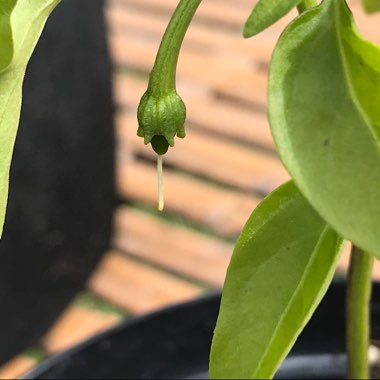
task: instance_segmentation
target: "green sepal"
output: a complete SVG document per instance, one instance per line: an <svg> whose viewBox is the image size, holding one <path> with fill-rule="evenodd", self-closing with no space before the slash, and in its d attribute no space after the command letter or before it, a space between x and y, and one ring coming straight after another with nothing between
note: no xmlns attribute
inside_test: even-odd
<svg viewBox="0 0 380 380"><path fill-rule="evenodd" d="M158 96L152 95L152 94L149 88L142 98L139 105L137 114L139 125L137 135L144 138L144 142L146 145L152 142L152 139L156 136L163 136L166 140L168 145L172 147L174 146L174 141L175 135L183 139L186 135L184 126L186 118L186 108L184 103L175 91L173 91L167 94L161 94ZM154 139L153 143L159 141L160 151L162 151L164 145L161 140ZM152 144L153 148L159 145Z"/></svg>

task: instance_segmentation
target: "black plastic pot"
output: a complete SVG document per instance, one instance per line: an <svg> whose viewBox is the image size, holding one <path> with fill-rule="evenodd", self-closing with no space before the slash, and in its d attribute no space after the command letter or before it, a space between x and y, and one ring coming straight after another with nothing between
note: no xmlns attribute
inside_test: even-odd
<svg viewBox="0 0 380 380"><path fill-rule="evenodd" d="M220 294L215 294L192 302L180 305L142 317L130 320L70 350L47 360L23 378L28 379L104 379L108 378L127 379L200 379L207 378L209 350L220 301ZM345 285L341 282L334 282L326 296L277 374L277 378L292 379L344 379L346 363L344 335L345 335L344 309L345 299ZM378 339L380 335L380 285L376 284L373 289L372 318L372 336Z"/></svg>
<svg viewBox="0 0 380 380"><path fill-rule="evenodd" d="M110 235L113 207L115 202L113 171L114 146L111 81L111 69L107 50L102 0L63 0L49 19L28 67L24 83L24 96L19 129L11 168L8 210L0 248L0 363L4 362L36 342L85 283L87 278L107 248Z"/></svg>

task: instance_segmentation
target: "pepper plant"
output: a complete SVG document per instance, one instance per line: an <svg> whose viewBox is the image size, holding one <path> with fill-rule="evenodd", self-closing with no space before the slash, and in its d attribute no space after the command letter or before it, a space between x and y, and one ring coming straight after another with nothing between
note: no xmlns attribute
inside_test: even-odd
<svg viewBox="0 0 380 380"><path fill-rule="evenodd" d="M0 0L0 239L2 234L8 193L8 183L10 166L20 115L22 92L22 85L27 65L47 19L50 14L60 0Z"/></svg>
<svg viewBox="0 0 380 380"><path fill-rule="evenodd" d="M246 38L256 35L296 7L300 14L285 30L279 38L270 64L268 98L268 113L271 130L280 156L292 179L265 198L248 220L236 244L225 282L220 310L211 350L210 372L211 378L272 378L326 292L335 272L343 244L349 241L353 243L347 289L347 334L348 376L352 378L368 378L369 302L373 259L380 257L380 48L360 36L347 3L343 0L324 0L320 4L315 0L259 0L248 19L243 33ZM174 144L174 136L184 138L185 107L175 90L175 70L181 44L191 20L201 1L180 0L162 40L146 93L143 97L138 112L139 125L138 135L143 137L146 144L151 143L160 158ZM369 12L380 11L380 0L363 0L363 7Z"/></svg>

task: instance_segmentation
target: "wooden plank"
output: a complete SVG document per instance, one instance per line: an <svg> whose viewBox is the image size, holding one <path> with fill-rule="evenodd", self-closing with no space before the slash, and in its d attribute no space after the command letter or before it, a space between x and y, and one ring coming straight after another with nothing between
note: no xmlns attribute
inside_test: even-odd
<svg viewBox="0 0 380 380"><path fill-rule="evenodd" d="M227 55L222 59L216 55L210 55L202 53L200 51L186 50L181 51L178 63L177 72L177 79L183 78L194 83L202 83L208 86L234 81L236 85L249 83L254 88L265 90L267 86L267 78L265 72L255 70L255 66L252 62L252 58L243 59L232 55ZM129 39L120 34L112 34L109 38L112 59L116 65L150 72L153 65L158 47L156 43L144 38L137 38Z"/></svg>
<svg viewBox="0 0 380 380"><path fill-rule="evenodd" d="M211 30L211 34L208 39L206 33L202 40L202 30L197 32L197 28L190 29L181 54L181 61L195 62L190 55L186 56L186 47L198 48L198 53L202 55L205 62L204 67L213 67L220 68L216 61L222 62L226 60L233 66L231 55L240 60L250 62L249 69L251 73L256 72L256 77L260 77L260 73L266 73L269 57L279 33L273 33L269 39L267 33L263 33L258 37L248 41L245 50L241 37L225 31L215 31L211 28L203 26L204 31ZM250 79L250 75L238 73L234 74L229 70L224 70L228 75L219 74L219 83L217 76L213 76L212 81L216 87L216 94L226 95L253 105L263 106L262 102L264 90L260 80L255 79L254 84ZM376 26L380 21L380 15L369 16L364 13L362 7L352 4L351 6L360 29L363 34L375 42L380 42L380 38L376 30ZM133 57L136 53L126 39L122 38L129 47L122 48L122 43L116 41L114 46L120 46L120 51L114 50L118 61L122 62L125 58L123 51L130 55L128 62L134 61ZM146 62L145 70L150 70L153 62L153 57L157 48L159 35L151 48L151 56ZM279 30L287 24L295 14L292 15L281 21L282 26ZM145 19L150 16L150 20L157 20L156 15L151 15L144 10ZM238 46L240 52L246 51L247 54L243 54L243 59L234 49ZM184 75L192 68L183 63ZM144 34L146 26L152 23L144 22L140 28ZM199 77L193 71L191 79L200 81ZM231 38L228 39L221 35L222 32ZM207 57L210 53L214 56L211 60ZM181 62L179 68L179 77L181 77ZM130 23L135 26L135 30L138 31L137 24ZM213 48L213 40L218 48ZM196 64L197 72L201 65ZM161 25L160 30L165 26ZM191 39L193 34L195 38ZM221 42L220 46L217 41Z"/></svg>
<svg viewBox="0 0 380 380"><path fill-rule="evenodd" d="M270 58L277 39L277 35L268 37L265 33L258 38L244 40L240 34L236 35L229 31L211 28L207 25L194 23L187 33L183 46L182 51L189 49L197 49L203 56L212 54L220 60L224 60L226 55L230 57L231 55L238 59L242 56L244 60L249 60L251 64L250 70L266 76ZM168 20L159 15L147 15L145 10L129 8L126 12L126 7L110 6L108 12L108 16L113 27L110 33L124 33L124 38L131 38L136 35L144 35L154 39L157 47ZM242 77L237 74L226 81L224 80L220 83L215 83L216 88L212 89L216 94L229 97L251 103L255 107L265 110L266 98L266 91L261 84L258 86L251 83L246 83L245 78L237 80L236 76ZM149 16L149 22L146 21Z"/></svg>
<svg viewBox="0 0 380 380"><path fill-rule="evenodd" d="M289 177L278 158L270 154L263 152L220 138L206 134L191 128L187 128L187 137L183 139L177 139L175 147L169 150L164 158L165 162L180 168L185 169L197 174L201 174L228 185L233 185L246 191L255 191L261 194L267 194L289 179ZM150 145L143 145L143 139L136 136L137 122L133 116L126 116L124 112L121 117L117 119L117 130L120 150L127 150L132 149L140 155L155 160L156 156Z"/></svg>
<svg viewBox="0 0 380 380"><path fill-rule="evenodd" d="M96 272L89 282L89 286L92 291L106 300L135 314L144 313L176 303L192 299L202 293L200 288L185 281L128 258L114 251L109 253L105 256Z"/></svg>
<svg viewBox="0 0 380 380"><path fill-rule="evenodd" d="M263 108L266 102L267 75L268 59L275 42L275 39L269 43L264 39L264 46L270 46L266 53L266 58L260 57L260 50L256 41L263 41L263 38L246 42L247 55L243 56L229 53L229 45L237 45L231 40L229 44L222 39L222 43L217 52L209 47L196 50L187 50L185 45L181 52L178 68L178 79L185 78L194 82L217 87L217 92L222 93L221 89L231 87L235 93L241 87L250 89L248 93L255 103ZM150 41L145 38L137 38L133 33L133 39L118 33L109 37L115 62L119 64L134 68L139 67L149 72L153 64L159 41ZM206 78L204 74L204 67L212 67L214 70L208 70ZM203 46L200 41L195 41L191 46ZM226 56L220 56L221 52L226 52Z"/></svg>
<svg viewBox="0 0 380 380"><path fill-rule="evenodd" d="M236 107L236 104L216 100L210 93L203 88L183 81L178 81L177 88L187 107L187 123L191 126L207 131L223 135L247 143L251 143L274 151L274 144L265 113ZM147 81L143 78L130 75L119 74L114 76L114 93L115 101L119 106L128 108L132 112L136 114L139 101L147 86ZM261 100L256 100L261 104L265 104L265 93L261 91L259 96Z"/></svg>
<svg viewBox="0 0 380 380"><path fill-rule="evenodd" d="M236 1L224 0L210 0L207 2L203 2L198 9L194 18L190 26L190 30L195 25L204 25L211 29L228 32L238 38L242 38L242 33L243 27L256 1L250 2L243 0ZM147 18L156 17L165 17L167 23L170 17L179 1L175 0L167 0L163 2L158 2L154 0L109 0L109 6L114 7L124 8L128 11L134 9L142 11L146 14ZM273 25L262 32L260 36L266 38L272 38L277 39L282 30L298 15L295 9L286 16Z"/></svg>
<svg viewBox="0 0 380 380"><path fill-rule="evenodd" d="M207 2L203 2L197 12L192 24L202 23L215 28L222 29L221 27L227 27L231 34L239 35L248 16L255 2L231 1L210 0ZM168 0L158 3L154 0L111 0L109 3L110 7L124 8L129 10L136 9L144 12L149 16L156 16L158 9L161 15L165 15L168 20L178 2L175 0ZM380 14L367 15L364 11L361 2L356 0L348 0L349 5L354 15L359 28L363 34L369 38L379 42L380 38L377 32L377 26L380 20ZM290 14L283 18L277 23L260 34L261 37L272 36L277 39L280 32L298 15L294 9Z"/></svg>
<svg viewBox="0 0 380 380"><path fill-rule="evenodd" d="M191 26L195 24L203 24L219 30L227 30L237 36L241 37L243 27L256 1L246 2L242 1L210 0L201 4L196 13ZM158 2L154 0L110 0L110 5L115 6L139 9L145 11L148 16L157 14L164 15L169 19L179 1L176 0L166 0L162 2ZM291 13L280 20L272 26L261 33L262 36L278 35L297 14L295 8Z"/></svg>
<svg viewBox="0 0 380 380"><path fill-rule="evenodd" d="M248 109L254 110L257 109L261 111L265 110L265 114L267 113L266 98L264 103L263 99L264 93L266 97L266 90L265 92L252 86L252 84L248 83L245 84L241 83L237 84L236 82L231 81L228 82L217 84L213 87L213 92L215 96L229 101L236 106L237 105L241 107L243 105Z"/></svg>
<svg viewBox="0 0 380 380"><path fill-rule="evenodd" d="M217 24L221 27L233 28L239 32L248 15L246 9L232 5L234 4L226 3L221 3L216 0L210 0L207 2L202 2L197 12L196 18L196 22L212 22L213 24ZM175 0L167 0L159 2L155 0L111 0L110 3L113 4L125 5L129 7L133 7L143 9L149 12L155 12L159 11L163 13L171 14L174 10L179 1Z"/></svg>
<svg viewBox="0 0 380 380"><path fill-rule="evenodd" d="M222 287L227 269L233 249L232 244L225 243L215 238L166 222L138 210L126 207L120 207L115 214L115 235L113 239L114 246L119 250L155 263L170 270L189 277L197 281L216 287Z"/></svg>
<svg viewBox="0 0 380 380"><path fill-rule="evenodd" d="M36 361L28 356L24 355L19 355L11 360L0 368L0 379L16 379L30 371L34 367L37 365Z"/></svg>
<svg viewBox="0 0 380 380"><path fill-rule="evenodd" d="M240 80L236 81L232 80L221 83L215 83L213 87L214 94L224 97L235 100L238 102L242 102L249 106L250 105L254 107L261 106L260 91L251 83L247 82L245 83ZM355 20L361 33L367 38L373 42L380 44L380 33L376 33L377 27L380 23L380 14L376 14L371 16L365 14L360 3L359 5L352 2L351 8L354 13ZM259 54L259 59L256 64L260 65L264 73L267 72L269 62L265 59L260 59L261 55L261 51L259 47L255 45L252 45L251 52L252 55ZM259 37L252 39L255 41L261 41L265 44L267 44L267 51L273 51L275 42L267 38L264 40L261 35ZM259 72L259 67L257 67L257 72Z"/></svg>
<svg viewBox="0 0 380 380"><path fill-rule="evenodd" d="M103 331L115 325L121 320L120 316L74 305L68 308L44 338L42 342L43 348L49 353L56 353L67 349L89 338L94 335Z"/></svg>
<svg viewBox="0 0 380 380"><path fill-rule="evenodd" d="M165 211L177 213L195 223L199 223L223 236L234 238L239 234L250 214L259 202L259 198L249 194L244 194L204 182L165 168L164 179ZM138 161L131 161L127 159L118 159L117 188L120 196L126 199L147 203L153 207L157 206L157 184L155 167Z"/></svg>
<svg viewBox="0 0 380 380"><path fill-rule="evenodd" d="M178 79L185 78L197 83L203 83L204 86L208 86L215 94L233 98L250 104L262 110L265 110L267 85L267 67L265 61L261 61L255 71L254 65L246 59L247 63L236 65L231 60L231 58L224 60L217 56L209 57L196 53L183 51L180 60L178 67ZM156 47L151 46L150 48L139 42L129 41L116 35L111 38L111 42L113 46L113 53L115 61L119 64L128 66L134 68L138 66L146 71L150 71L154 61ZM207 72L207 76L203 75L203 67L212 67L215 69ZM380 39L371 38L375 41ZM251 52L255 52L254 47ZM140 62L144 62L141 66Z"/></svg>
<svg viewBox="0 0 380 380"><path fill-rule="evenodd" d="M219 57L230 54L247 57L254 62L259 65L263 62L268 62L271 56L272 49L276 41L275 37L266 35L262 38L246 40L239 34L231 32L227 30L213 28L206 24L192 23L185 37L182 48L198 50L206 54L218 54ZM158 45L166 28L169 16L160 14L147 14L146 10L131 7L121 6L117 4L111 4L107 9L107 18L109 25L110 34L122 33L125 38L133 38L136 36L143 36L151 39Z"/></svg>

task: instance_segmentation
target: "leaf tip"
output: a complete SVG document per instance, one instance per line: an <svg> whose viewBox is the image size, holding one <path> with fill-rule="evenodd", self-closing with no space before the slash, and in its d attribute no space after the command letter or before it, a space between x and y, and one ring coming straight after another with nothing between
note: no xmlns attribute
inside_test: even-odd
<svg viewBox="0 0 380 380"><path fill-rule="evenodd" d="M261 30L258 29L248 20L245 25L243 29L243 37L247 39L252 37L258 34Z"/></svg>

